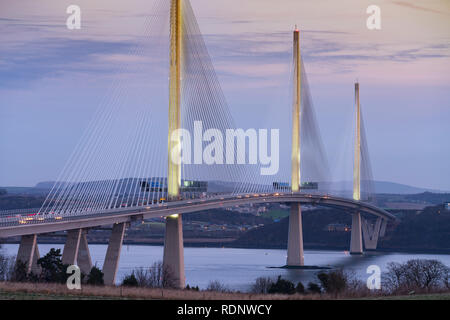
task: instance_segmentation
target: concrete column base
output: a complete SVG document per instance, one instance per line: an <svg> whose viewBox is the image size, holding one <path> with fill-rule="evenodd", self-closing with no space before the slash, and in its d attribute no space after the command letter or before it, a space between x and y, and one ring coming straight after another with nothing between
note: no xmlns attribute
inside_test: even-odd
<svg viewBox="0 0 450 320"><path fill-rule="evenodd" d="M304 264L303 236L302 233L302 219L301 208L299 203L292 203L290 213L289 220L288 243L287 262L287 266L303 266Z"/></svg>
<svg viewBox="0 0 450 320"><path fill-rule="evenodd" d="M184 252L183 237L182 223L182 219L181 215L177 215L173 216L168 216L166 219L166 227L165 234L164 247L163 266L173 275L175 282L175 287L180 288L185 288Z"/></svg>
<svg viewBox="0 0 450 320"><path fill-rule="evenodd" d="M382 223L381 224L379 237L383 238L385 236L387 225L387 219L382 219Z"/></svg>
<svg viewBox="0 0 450 320"><path fill-rule="evenodd" d="M376 250L377 246L377 244L380 233L383 220L385 220L380 217L378 217L374 225L370 224L366 219L362 219L362 228L364 240L364 245L366 250Z"/></svg>
<svg viewBox="0 0 450 320"><path fill-rule="evenodd" d="M80 268L81 272L87 275L89 274L92 268L92 262L88 245L87 236L87 230L83 230L81 234L81 237L79 247L78 255L77 259L77 263Z"/></svg>
<svg viewBox="0 0 450 320"><path fill-rule="evenodd" d="M26 235L21 237L21 241L16 259L16 265L18 261L20 261L26 264L26 272L28 273L32 272L35 273L39 273L39 268L37 264L37 260L39 259L39 252L37 242L37 234L33 235Z"/></svg>
<svg viewBox="0 0 450 320"><path fill-rule="evenodd" d="M75 265L77 264L77 260L80 242L82 229L76 229L72 230L68 230L67 233L66 242L64 246L62 258L62 263L65 264L71 265Z"/></svg>
<svg viewBox="0 0 450 320"><path fill-rule="evenodd" d="M112 230L106 254L105 261L103 266L104 280L105 285L115 285L116 276L122 247L124 234L126 227L125 223L117 223L119 224L114 224Z"/></svg>
<svg viewBox="0 0 450 320"><path fill-rule="evenodd" d="M359 212L357 213L352 214L352 222L351 235L350 254L353 254L358 255L363 254L362 234L361 227L361 215Z"/></svg>
<svg viewBox="0 0 450 320"><path fill-rule="evenodd" d="M37 275L41 273L41 268L37 263L37 262L40 257L40 255L38 247L37 240L36 243L35 248L33 256L33 261L31 267L31 271L32 273Z"/></svg>

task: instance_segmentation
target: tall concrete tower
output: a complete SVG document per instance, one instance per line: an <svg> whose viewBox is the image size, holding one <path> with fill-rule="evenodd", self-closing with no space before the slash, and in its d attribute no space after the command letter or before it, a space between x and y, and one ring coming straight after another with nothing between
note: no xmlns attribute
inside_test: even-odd
<svg viewBox="0 0 450 320"><path fill-rule="evenodd" d="M182 0L171 0L170 23L170 72L169 95L168 156L168 174L167 178L168 190L168 200L174 200L178 198L180 194L181 177L180 154L180 137L177 131L180 127L181 117L180 113L181 97L181 75L183 68L183 35L182 24L183 26ZM166 229L165 233L163 265L167 269L172 273L175 279L177 287L184 288L185 284L183 236L182 227L182 217L179 215L172 215L167 217L166 222Z"/></svg>
<svg viewBox="0 0 450 320"><path fill-rule="evenodd" d="M353 199L359 201L361 196L360 189L361 164L361 122L360 108L359 89L359 83L355 83L355 96L356 118L356 125L354 153L354 157L353 180Z"/></svg>
<svg viewBox="0 0 450 320"><path fill-rule="evenodd" d="M300 33L297 28L294 32L293 36L294 78L294 98L292 118L292 148L291 159L292 163L291 170L291 188L292 192L298 192L300 189L301 180L300 171L300 142L301 106L301 63L300 40ZM302 224L301 208L299 203L292 203L289 220L288 246L287 265L290 266L304 266L303 247Z"/></svg>
<svg viewBox="0 0 450 320"><path fill-rule="evenodd" d="M353 183L353 199L357 201L361 200L361 188L360 190L361 182L361 112L360 108L359 87L359 83L355 83L355 96L356 118L356 125L354 153ZM356 212L352 214L352 222L351 237L350 254L362 254L363 250L362 240L361 217L360 212Z"/></svg>
<svg viewBox="0 0 450 320"><path fill-rule="evenodd" d="M293 45L294 68L294 97L292 115L292 139L291 162L291 187L293 192L299 191L301 181L300 170L300 129L301 99L301 64L300 41L300 34L299 30L295 30L293 39L294 47Z"/></svg>
<svg viewBox="0 0 450 320"><path fill-rule="evenodd" d="M178 198L181 181L180 150L180 137L177 131L180 127L181 83L183 41L182 28L182 0L171 0L170 25L170 72L169 97L168 154L168 196L169 200Z"/></svg>

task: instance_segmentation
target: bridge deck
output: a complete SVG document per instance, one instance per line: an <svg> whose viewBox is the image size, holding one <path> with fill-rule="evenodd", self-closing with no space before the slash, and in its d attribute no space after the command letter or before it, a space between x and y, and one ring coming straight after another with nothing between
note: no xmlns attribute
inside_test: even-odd
<svg viewBox="0 0 450 320"><path fill-rule="evenodd" d="M169 215L189 213L212 209L222 208L253 203L297 203L342 208L346 209L351 213L356 211L373 215L389 220L396 220L395 216L384 210L363 202L327 195L321 195L298 193L271 193L269 194L249 194L225 196L219 196L201 199L183 200L141 207L119 208L93 212L79 213L75 215L65 215L45 216L41 215L5 218L1 219L0 232L0 238L6 237L45 233L82 228L88 228L159 217L165 217Z"/></svg>

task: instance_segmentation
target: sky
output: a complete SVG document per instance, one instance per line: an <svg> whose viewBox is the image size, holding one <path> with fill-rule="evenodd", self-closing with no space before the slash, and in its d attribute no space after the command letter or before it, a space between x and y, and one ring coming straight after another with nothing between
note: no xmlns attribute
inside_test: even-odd
<svg viewBox="0 0 450 320"><path fill-rule="evenodd" d="M446 0L389 1L385 0L279 0L190 0L228 103L238 125L244 128L283 127L286 117L280 117L281 112L289 109L289 96L292 32L296 25L301 31L301 48L317 116L329 160L333 168L348 143L353 119L354 81L360 81L362 103L374 178L381 181L387 181L440 190L450 190L450 2ZM113 77L126 81L132 88L142 87L146 80L143 66L156 57L131 54L137 44L152 45L144 35L144 22L155 8L149 0L112 1L67 0L0 0L0 186L32 186L41 181L51 181L57 178L110 89ZM81 9L81 30L71 30L66 28L66 7L76 3ZM371 4L381 8L381 30L368 30L366 9ZM281 154L288 154L289 142L281 145ZM119 67L127 63L125 71Z"/></svg>

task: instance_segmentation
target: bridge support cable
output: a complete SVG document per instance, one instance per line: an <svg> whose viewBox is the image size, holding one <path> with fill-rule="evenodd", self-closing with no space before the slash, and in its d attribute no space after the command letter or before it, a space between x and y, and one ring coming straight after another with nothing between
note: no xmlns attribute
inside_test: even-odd
<svg viewBox="0 0 450 320"><path fill-rule="evenodd" d="M301 144L300 148L301 160L300 165L301 179L301 183L314 182L318 182L318 190L314 192L328 192L328 186L325 182L329 181L331 177L331 172L320 129L315 110L306 69L303 59L301 59L301 97L300 136ZM311 190L306 191L311 193Z"/></svg>
<svg viewBox="0 0 450 320"><path fill-rule="evenodd" d="M358 200L371 202L374 200L375 192L373 180L373 176L369 152L366 135L366 130L364 122L363 114L360 102L360 87L359 83L355 83L355 95L356 117L354 159L353 188L353 199Z"/></svg>
<svg viewBox="0 0 450 320"><path fill-rule="evenodd" d="M37 237L36 233L31 235L22 235L21 240L16 258L16 266L19 261L25 264L27 274L31 272L38 274L39 272L39 267L37 264L37 260L40 258L39 253L37 241Z"/></svg>
<svg viewBox="0 0 450 320"><path fill-rule="evenodd" d="M155 193L143 191L141 187L142 180L150 181L149 176L154 181L165 175L160 157L162 144L159 139L154 139L155 133L164 131L155 115L159 110L148 108L148 88L131 88L124 75L133 71L136 58L152 56L150 64L161 65L156 52L162 48L162 35L168 19L168 6L166 0L156 0L152 15L144 19L144 40L152 43L151 55L143 44L132 45L125 55L133 59L120 63L109 94L99 107L80 142L59 177L41 208L38 212L45 218L57 215L62 217L102 211L122 206L146 205L150 200L155 201ZM145 97L136 104L136 98ZM136 111L140 107L146 111L142 112ZM166 187L161 187L161 193L165 192ZM152 104L158 102L152 96Z"/></svg>
<svg viewBox="0 0 450 320"><path fill-rule="evenodd" d="M361 112L361 172L361 200L366 201L372 203L376 203L376 192L375 188L372 168L371 164L369 151L367 139L366 132L365 124L362 109Z"/></svg>
<svg viewBox="0 0 450 320"><path fill-rule="evenodd" d="M126 223L118 223L113 225L113 226L103 266L104 280L105 285L115 285L116 277L123 241L125 231L126 227Z"/></svg>
<svg viewBox="0 0 450 320"><path fill-rule="evenodd" d="M192 8L189 1L183 1L183 33L184 39L183 62L182 101L181 106L182 112L181 127L189 132L194 139L199 135L206 135L200 145L196 145L194 140L194 147L191 162L182 166L182 179L187 180L218 181L224 181L232 185L235 193L246 191L251 192L252 181L254 177L254 173L258 171L257 165L249 165L241 164L236 161L228 163L226 156L226 145L233 145L235 157L233 160L237 160L235 142L233 137L227 135L227 130L236 130L236 126L223 93L216 73ZM207 159L203 155L213 155Z"/></svg>

